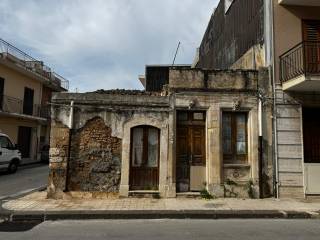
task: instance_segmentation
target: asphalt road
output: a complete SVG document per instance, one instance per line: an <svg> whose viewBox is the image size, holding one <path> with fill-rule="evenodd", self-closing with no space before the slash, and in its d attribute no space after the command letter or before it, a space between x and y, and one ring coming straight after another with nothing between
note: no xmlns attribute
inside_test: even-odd
<svg viewBox="0 0 320 240"><path fill-rule="evenodd" d="M12 174L8 174L4 171L0 171L0 201L10 196L12 197L20 195L33 189L38 188L47 184L48 176L48 164L37 164L35 165L21 166L16 173Z"/></svg>
<svg viewBox="0 0 320 240"><path fill-rule="evenodd" d="M95 221L91 220L83 221L67 221L45 222L38 225L34 224L14 224L4 223L0 224L0 239L12 240L19 239L41 239L52 240L63 239L74 240L87 239L94 240L98 239L115 240L125 239L136 240L156 240L160 239L165 240L176 240L180 239L187 240L195 239L200 240L213 240L217 239L222 240L237 239L242 240L264 240L268 239L287 240L305 239L310 240L320 240L320 220L272 220L105 220Z"/></svg>

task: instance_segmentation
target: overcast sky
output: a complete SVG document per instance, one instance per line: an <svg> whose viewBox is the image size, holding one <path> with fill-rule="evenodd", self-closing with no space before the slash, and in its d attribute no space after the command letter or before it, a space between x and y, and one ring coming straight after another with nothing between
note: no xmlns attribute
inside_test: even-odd
<svg viewBox="0 0 320 240"><path fill-rule="evenodd" d="M60 74L70 80L70 91L75 91L76 87L80 92L114 88L142 89L137 76L144 73L144 65L149 64L167 64L172 62L178 42L182 43L176 62L180 64L188 64L192 62L195 54L195 49L199 46L211 15L219 0L66 0L0 0L0 37L33 56L42 60Z"/></svg>

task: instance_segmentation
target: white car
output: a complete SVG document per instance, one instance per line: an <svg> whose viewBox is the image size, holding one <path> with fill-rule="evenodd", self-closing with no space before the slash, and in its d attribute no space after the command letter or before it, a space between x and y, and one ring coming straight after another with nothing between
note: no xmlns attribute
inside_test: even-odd
<svg viewBox="0 0 320 240"><path fill-rule="evenodd" d="M21 154L20 152L10 139L6 134L0 133L0 169L5 169L10 173L14 173L16 172L21 161Z"/></svg>

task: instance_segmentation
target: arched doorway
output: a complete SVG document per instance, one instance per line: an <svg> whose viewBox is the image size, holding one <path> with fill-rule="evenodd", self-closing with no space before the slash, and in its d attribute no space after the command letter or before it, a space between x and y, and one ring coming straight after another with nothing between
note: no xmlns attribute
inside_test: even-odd
<svg viewBox="0 0 320 240"><path fill-rule="evenodd" d="M138 126L131 129L131 135L130 168L130 190L158 190L159 186L159 168L160 146L160 129L150 126Z"/></svg>

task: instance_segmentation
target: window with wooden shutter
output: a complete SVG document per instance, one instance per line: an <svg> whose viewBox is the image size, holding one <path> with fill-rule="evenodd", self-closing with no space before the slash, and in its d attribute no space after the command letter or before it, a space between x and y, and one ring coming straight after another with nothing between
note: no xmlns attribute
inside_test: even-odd
<svg viewBox="0 0 320 240"><path fill-rule="evenodd" d="M320 71L320 21L303 21L303 30L304 48L305 54L306 68L306 72L309 73L319 73Z"/></svg>
<svg viewBox="0 0 320 240"><path fill-rule="evenodd" d="M247 161L247 120L247 113L224 112L222 118L222 135L223 151L224 163L231 163L235 164L242 163L246 163Z"/></svg>

